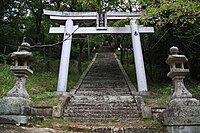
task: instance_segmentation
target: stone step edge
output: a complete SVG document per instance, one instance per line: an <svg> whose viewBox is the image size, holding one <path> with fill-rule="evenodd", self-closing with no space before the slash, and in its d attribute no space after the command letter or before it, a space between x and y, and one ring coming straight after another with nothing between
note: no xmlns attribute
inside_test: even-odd
<svg viewBox="0 0 200 133"><path fill-rule="evenodd" d="M80 105L76 104L78 105L70 105L64 108L65 109L78 109L83 110L81 109L92 110L129 110L140 111L137 106L131 106L133 107L129 106L119 106L121 107L113 106L103 106L99 105L95 106L96 105L92 106L89 106L85 105L87 106L81 105L80 106L81 107L76 107Z"/></svg>
<svg viewBox="0 0 200 133"><path fill-rule="evenodd" d="M80 121L81 122L86 121L86 122L90 121L94 121L109 122L115 122L113 121L117 122L121 121L125 121L125 120L130 122L135 121L139 121L143 120L139 117L136 118L136 117L129 118L131 117L125 118L91 118L83 117L85 118L81 117L71 117L63 116L63 119L66 120L78 122Z"/></svg>
<svg viewBox="0 0 200 133"><path fill-rule="evenodd" d="M67 112L62 115L65 117L81 117L79 118L83 117L98 118L138 118L143 114L139 113L130 113L126 114L122 113L116 113L112 114L114 113L110 113L104 112L105 113L97 112L69 112L69 113Z"/></svg>
<svg viewBox="0 0 200 133"><path fill-rule="evenodd" d="M130 114L134 114L132 115L136 114L140 114L141 112L137 110L97 110L93 109L89 110L87 109L83 110L85 109L80 110L76 110L76 111L68 109L64 109L66 110L63 112L78 113L83 112L93 114L103 114L107 113L111 115L111 114L116 115L114 114L118 115L121 114L119 115L126 113L126 115Z"/></svg>
<svg viewBox="0 0 200 133"><path fill-rule="evenodd" d="M135 103L135 100L133 96L114 96L108 95L97 97L99 96L92 97L86 96L82 96L78 95L80 96L75 96L71 97L71 100L77 101L77 100L81 102L82 101L91 101L106 102L122 102L120 103L126 102Z"/></svg>

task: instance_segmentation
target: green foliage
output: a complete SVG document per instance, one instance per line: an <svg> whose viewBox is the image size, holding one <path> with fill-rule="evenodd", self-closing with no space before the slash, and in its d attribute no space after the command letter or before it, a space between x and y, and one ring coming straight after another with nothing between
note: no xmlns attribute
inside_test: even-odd
<svg viewBox="0 0 200 133"><path fill-rule="evenodd" d="M78 68L78 62L74 60L70 62L69 74L68 89L70 90L74 89L73 88L76 84L80 77L80 75L77 68ZM82 63L82 72L86 69L90 62L91 61L84 61L86 62Z"/></svg>
<svg viewBox="0 0 200 133"><path fill-rule="evenodd" d="M137 83L136 79L135 66L132 64L131 64L128 66L124 64L123 66L126 71L126 72L128 75L130 79L133 83L136 87L136 81Z"/></svg>
<svg viewBox="0 0 200 133"><path fill-rule="evenodd" d="M54 106L58 104L60 99L60 96L55 95L54 92L55 92L57 87L58 67L59 62L56 60L51 59L50 63L47 66L46 63L45 58L40 55L36 55L37 63L33 66L34 70L34 74L30 76L27 80L26 85L26 87L31 99L34 103L34 104L45 105L55 105ZM0 98L4 97L7 93L13 87L15 83L14 76L10 69L10 65L0 65L0 93ZM78 62L75 60L71 60L70 63L69 73L68 84L68 91L72 90L75 85L79 79L80 75L78 72ZM87 67L91 61L87 60L89 61L84 61L82 64L82 70L84 71ZM48 69L45 67L48 66Z"/></svg>
<svg viewBox="0 0 200 133"><path fill-rule="evenodd" d="M198 1L176 0L177 1L171 0L163 0L159 1L153 0L154 1L146 0L140 0L139 2L141 3L143 11L141 12L142 14L140 21L141 24L154 26L156 31L155 31L154 35L143 36L145 46L143 46L145 53L145 58L146 62L150 65L152 70L154 65L165 68L164 61L167 57L167 52L171 46L176 46L180 49L180 54L183 54L187 56L189 60L191 74L191 78L199 79L200 72L198 69L200 66L199 62L200 56L198 53L200 52L200 44L198 40L200 39L200 9L200 4ZM166 69L163 70L166 71Z"/></svg>
<svg viewBox="0 0 200 133"><path fill-rule="evenodd" d="M157 95L155 96L168 96L172 93L170 92L173 92L174 86L172 83L164 83L162 84L150 84L149 86L149 90L155 94Z"/></svg>
<svg viewBox="0 0 200 133"><path fill-rule="evenodd" d="M32 95L31 97L31 101L32 101L34 105L38 105L53 106L57 106L60 102L60 96L55 94L54 92L43 92L43 93L35 95Z"/></svg>
<svg viewBox="0 0 200 133"><path fill-rule="evenodd" d="M0 98L1 98L6 95L9 90L13 87L15 83L14 76L10 70L9 68L11 68L7 65L1 65L0 63Z"/></svg>
<svg viewBox="0 0 200 133"><path fill-rule="evenodd" d="M145 24L147 23L156 24L156 26L160 27L164 26L168 24L172 24L177 26L178 27L184 26L187 24L194 24L197 20L198 22L198 17L200 17L200 13L199 8L200 10L200 6L199 2L183 0L175 0L177 1L169 0L162 0L158 2L159 1L149 1L146 3L142 0L140 1L144 4L143 5L147 4L148 5L145 9L141 18L144 19Z"/></svg>
<svg viewBox="0 0 200 133"><path fill-rule="evenodd" d="M32 67L34 71L41 72L45 72L50 71L57 72L58 70L59 64L59 60L54 59L56 58L55 54L53 59L53 57L46 56L42 56L41 53L37 52L33 52L34 63L33 63Z"/></svg>
<svg viewBox="0 0 200 133"><path fill-rule="evenodd" d="M108 24L108 26L110 26L113 27L111 26L116 27L124 27L125 25L129 25L130 23L130 19L123 19L125 20L114 21L110 21Z"/></svg>
<svg viewBox="0 0 200 133"><path fill-rule="evenodd" d="M193 97L198 98L196 99L200 100L200 81L193 81L191 82L186 82L186 88L192 93Z"/></svg>
<svg viewBox="0 0 200 133"><path fill-rule="evenodd" d="M144 97L145 102L148 106L155 107L166 107L169 100L174 90L175 86L171 80L167 81L165 79L161 78L159 80L159 73L161 73L165 75L166 77L167 72L165 73L162 68L157 67L155 70L157 73L155 77L156 79L156 83L148 82L148 89L152 94L153 95ZM189 82L186 78L186 87L192 94L195 98L200 99L200 83L199 81L195 81ZM136 76L134 64L130 64L128 65L126 61L123 66L130 79L136 87L137 85L136 80ZM117 53L118 57L118 59L120 55L118 51ZM150 81L149 77L147 74L148 80L149 81ZM148 67L147 71L149 69Z"/></svg>
<svg viewBox="0 0 200 133"><path fill-rule="evenodd" d="M57 79L57 73L55 72L48 71L50 72L36 72L28 78L27 83L27 88L30 89L30 93L36 94L40 94L42 92L46 92L53 91L51 92L55 91L56 87Z"/></svg>

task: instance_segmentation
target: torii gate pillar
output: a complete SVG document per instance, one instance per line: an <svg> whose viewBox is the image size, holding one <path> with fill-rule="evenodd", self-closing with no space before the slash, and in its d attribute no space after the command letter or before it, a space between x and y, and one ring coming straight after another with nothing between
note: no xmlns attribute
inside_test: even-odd
<svg viewBox="0 0 200 133"><path fill-rule="evenodd" d="M72 37L73 27L73 21L70 19L66 21L65 25L63 41L61 57L60 64L58 80L57 91L56 93L61 94L65 96L67 95L67 88L68 74L70 58L71 46Z"/></svg>
<svg viewBox="0 0 200 133"><path fill-rule="evenodd" d="M132 42L134 55L135 65L137 81L138 89L139 92L146 92L148 91L147 86L146 76L145 71L143 57L141 44L139 30L138 23L137 25L135 20L131 20L130 22L132 38Z"/></svg>

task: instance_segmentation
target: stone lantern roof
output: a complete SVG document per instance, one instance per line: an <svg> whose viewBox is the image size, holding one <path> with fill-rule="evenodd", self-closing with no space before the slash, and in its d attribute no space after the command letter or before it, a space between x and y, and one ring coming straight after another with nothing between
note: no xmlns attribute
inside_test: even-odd
<svg viewBox="0 0 200 133"><path fill-rule="evenodd" d="M11 59L12 58L15 60L25 60L29 62L32 62L33 61L32 52L30 52L30 44L26 42L23 42L19 48L17 52L13 52L11 55Z"/></svg>
<svg viewBox="0 0 200 133"><path fill-rule="evenodd" d="M172 55L169 55L166 61L167 64L170 65L170 71L167 75L168 77L173 78L177 76L186 76L187 74L188 72L189 74L189 69L185 69L184 66L184 64L188 62L188 60L186 56L184 55L178 55L178 51L179 51L177 47L174 46L170 48L170 54Z"/></svg>
<svg viewBox="0 0 200 133"><path fill-rule="evenodd" d="M14 66L11 66L11 70L15 73L13 74L24 74L28 76L29 75L33 73L34 72L30 69L30 65L33 61L33 57L32 53L30 49L30 44L24 41L23 42L17 51L18 52L13 52L11 55L11 57L14 61Z"/></svg>
<svg viewBox="0 0 200 133"><path fill-rule="evenodd" d="M169 65L176 62L176 63L180 62L181 63L186 63L188 60L186 56L184 55L178 55L179 50L178 49L178 48L174 46L170 48L170 54L172 55L169 55L166 61L167 64Z"/></svg>

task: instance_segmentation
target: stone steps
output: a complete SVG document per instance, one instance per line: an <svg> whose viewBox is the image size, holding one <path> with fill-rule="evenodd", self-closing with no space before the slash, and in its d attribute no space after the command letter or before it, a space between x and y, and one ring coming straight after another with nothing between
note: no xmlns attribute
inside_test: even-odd
<svg viewBox="0 0 200 133"><path fill-rule="evenodd" d="M135 102L134 104L128 104L124 102L125 103L119 103L115 102L109 103L106 102L106 103L89 102L82 102L74 101L68 104L70 106L69 108L74 106L87 107L93 108L91 107L97 108L101 108L99 107L104 108L110 108L108 109L116 108L134 108L133 111L135 108L134 107L136 106Z"/></svg>
<svg viewBox="0 0 200 133"><path fill-rule="evenodd" d="M98 81L103 79L104 80L119 80L122 78L120 76L116 77L117 76L113 77L107 77L109 76L102 77L98 76L94 77L96 76L91 76L87 75L87 77L83 80L91 80Z"/></svg>
<svg viewBox="0 0 200 133"><path fill-rule="evenodd" d="M122 114L126 115L129 114L133 115L135 114L139 114L139 111L137 110L132 109L134 108L127 108L129 107L123 108L124 107L118 108L113 108L105 107L105 108L101 106L100 108L100 106L95 108L94 106L92 109L91 105L89 108L77 107L79 108L75 107L70 107L67 109L65 109L65 113L72 112L74 113L77 112L89 113L90 114L91 112L95 114L105 114L109 115L107 114L117 115ZM73 110L74 109L76 110ZM128 114L125 114L126 113Z"/></svg>
<svg viewBox="0 0 200 133"><path fill-rule="evenodd" d="M122 87L123 88L115 87L112 88L108 86L103 86L94 88L91 86L85 86L83 87L78 91L95 91L93 92L98 91L105 91L106 90L111 91L115 91L119 92L117 91L122 92L120 91L126 92L124 91L128 92L126 91L130 89L126 86Z"/></svg>
<svg viewBox="0 0 200 133"><path fill-rule="evenodd" d="M97 111L95 112L77 111L76 112L70 111L72 112L68 112L64 114L64 117L81 117L79 118L83 117L94 118L99 118L107 120L105 119L109 118L118 119L124 118L122 119L129 118L137 118L141 115L139 114L123 113L114 112L110 112L110 113L105 111L100 113L97 113Z"/></svg>
<svg viewBox="0 0 200 133"><path fill-rule="evenodd" d="M138 121L141 119L139 118L119 118L121 119L115 118L105 118L107 119L103 118L96 118L82 117L66 117L65 115L64 119L69 121L82 122L95 122L93 123L100 122L124 122L128 121L127 122L134 121Z"/></svg>
<svg viewBox="0 0 200 133"><path fill-rule="evenodd" d="M114 55L111 51L113 50L109 49L110 50L103 49L97 56L91 68L83 80L81 85L64 110L64 118L69 120L82 121L130 121L137 120L141 117L141 112L137 108L135 101L131 93L126 81L116 60Z"/></svg>
<svg viewBox="0 0 200 133"><path fill-rule="evenodd" d="M113 86L113 84L107 84L108 85L102 84L83 84L79 87L82 87L79 89L84 88L121 88L119 87L123 88L128 87L126 84L122 85L118 84L114 84L116 86Z"/></svg>
<svg viewBox="0 0 200 133"><path fill-rule="evenodd" d="M103 92L105 93L101 92L101 93L98 92L94 93L96 92L91 93L90 91L90 93L86 92L79 92L75 95L79 96L82 95L86 96L89 95L95 96L108 95L116 95L111 92ZM130 93L118 92L116 93L119 95L123 95L127 96L131 94Z"/></svg>
<svg viewBox="0 0 200 133"><path fill-rule="evenodd" d="M118 93L116 94L121 95L126 94L124 95L128 94L130 95L130 93L131 92L125 91L129 89L125 88L123 89L109 88L106 90L106 88L104 89L93 89L89 88L91 89L87 88L83 88L85 89L82 89L76 93L77 95L80 94L95 94L93 95L100 93L98 94L109 95L113 95L111 94L117 95L114 93ZM107 91L108 89L109 91L110 92ZM100 91L102 92L99 92Z"/></svg>
<svg viewBox="0 0 200 133"><path fill-rule="evenodd" d="M116 78L122 78L120 77L124 75L118 74L113 72L112 74L110 73L105 73L107 72L103 73L99 73L95 72L93 73L88 73L87 76L91 76L95 78L96 77L102 78L105 77L113 78L111 77ZM86 76L86 78L87 78L87 77Z"/></svg>
<svg viewBox="0 0 200 133"><path fill-rule="evenodd" d="M103 80L99 81L93 81L92 85L98 86L96 85L102 86L102 85L115 87L116 86L120 86L127 85L126 82L127 81L121 80L123 81L115 80L111 80L105 81L107 80ZM82 82L82 84L87 85L87 84L91 84L91 81L86 80Z"/></svg>
<svg viewBox="0 0 200 133"><path fill-rule="evenodd" d="M71 102L76 101L80 102L78 103L85 102L93 102L104 103L109 102L110 104L118 102L122 103L120 102L126 102L123 104L130 104L135 103L135 101L133 97L131 96L113 96L105 95L103 96L95 97L89 96L91 97L87 96L75 96L71 98Z"/></svg>
<svg viewBox="0 0 200 133"><path fill-rule="evenodd" d="M78 108L82 107L93 108L104 108L102 109L106 108L110 109L115 108L124 108L122 109L132 108L133 110L137 109L136 104L137 103L132 104L128 104L124 102L125 103L119 103L115 102L111 103L100 103L90 102L92 103L86 102L87 103L81 102L83 103L76 101L76 102L74 101L69 104L70 107L68 108L73 107L74 107L74 106Z"/></svg>
<svg viewBox="0 0 200 133"><path fill-rule="evenodd" d="M73 109L80 110L101 110L99 109L108 110L132 110L130 111L134 110L133 111L137 110L137 107L133 106L133 107L128 106L130 107L116 107L102 106L92 106L88 105L76 106L72 105L65 110L68 110L72 109L73 111Z"/></svg>
<svg viewBox="0 0 200 133"><path fill-rule="evenodd" d="M129 90L128 86L126 87L121 88L123 87L114 87L112 88L108 87L110 88L100 87L98 88L88 87L81 88L78 90L83 91L104 91L105 90L106 92L107 88L109 90L122 90L122 91L126 90L124 91Z"/></svg>

